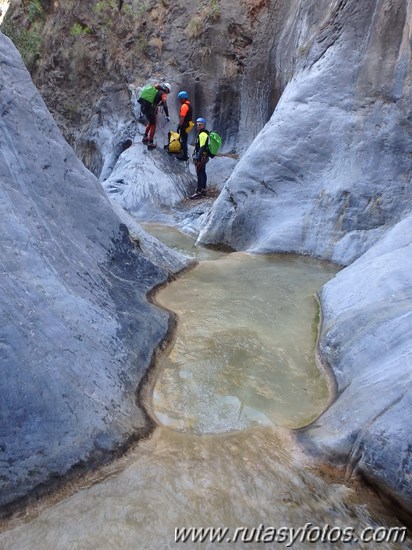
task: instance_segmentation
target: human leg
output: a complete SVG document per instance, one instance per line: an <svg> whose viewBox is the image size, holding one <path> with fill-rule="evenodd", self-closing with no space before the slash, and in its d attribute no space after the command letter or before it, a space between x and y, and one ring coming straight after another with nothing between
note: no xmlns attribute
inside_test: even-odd
<svg viewBox="0 0 412 550"><path fill-rule="evenodd" d="M149 134L151 127L150 119L151 115L151 107L150 103L143 99L144 100L138 100L141 105L141 112L146 119L147 121L144 134L142 141L144 144L148 143L149 139Z"/></svg>
<svg viewBox="0 0 412 550"><path fill-rule="evenodd" d="M198 182L197 185L197 193L204 195L206 194L207 175L206 172L206 158L199 161L199 162L196 167L197 177Z"/></svg>
<svg viewBox="0 0 412 550"><path fill-rule="evenodd" d="M149 144L153 142L156 129L156 109L153 107L151 107L149 112L148 113L148 124L147 129L148 127L148 132Z"/></svg>
<svg viewBox="0 0 412 550"><path fill-rule="evenodd" d="M184 129L180 131L180 140L182 149L181 153L177 158L180 160L188 160L188 135L185 129Z"/></svg>
<svg viewBox="0 0 412 550"><path fill-rule="evenodd" d="M150 124L148 123L145 128L144 136L143 137L142 142L145 144L147 144L149 140L149 138Z"/></svg>

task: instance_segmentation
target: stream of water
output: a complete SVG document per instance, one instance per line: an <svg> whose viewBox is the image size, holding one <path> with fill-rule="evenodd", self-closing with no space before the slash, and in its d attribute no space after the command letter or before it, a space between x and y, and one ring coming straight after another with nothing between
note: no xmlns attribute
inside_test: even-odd
<svg viewBox="0 0 412 550"><path fill-rule="evenodd" d="M401 526L399 521L365 490L334 482L314 470L304 453L295 446L292 428L303 426L321 413L330 398L326 377L315 365L315 347L318 313L315 292L338 271L332 265L302 258L221 253L194 248L192 240L170 228L146 227L168 244L202 260L199 265L159 292L156 301L178 314L179 320L175 344L169 355L160 361L148 406L158 424L150 438L141 442L123 458L101 472L98 480L80 488L71 496L39 512L36 517L17 521L0 535L0 548L7 550L105 549L146 550L210 548L243 549L291 547L292 529L312 529L312 539L304 541L297 538L292 548L376 548L376 544L337 542L338 530L351 528L358 537L363 529L380 525L392 527ZM175 542L175 528L192 527L227 527L222 542ZM281 527L290 530L281 545L268 535ZM409 548L408 543L381 542L379 549ZM317 536L321 530L329 534L324 543ZM258 542L258 532L267 538Z"/></svg>

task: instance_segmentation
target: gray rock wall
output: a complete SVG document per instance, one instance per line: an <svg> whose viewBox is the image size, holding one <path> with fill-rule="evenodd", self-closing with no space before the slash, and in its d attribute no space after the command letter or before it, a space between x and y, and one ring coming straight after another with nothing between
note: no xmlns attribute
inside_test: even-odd
<svg viewBox="0 0 412 550"><path fill-rule="evenodd" d="M322 289L320 295L324 317L320 341L320 354L333 368L337 383L337 399L331 406L307 431L300 434L301 440L334 462L345 465L349 473L360 473L410 510L412 509L412 437L410 420L412 407L412 215L407 217L386 234L383 239L349 267L342 271Z"/></svg>
<svg viewBox="0 0 412 550"><path fill-rule="evenodd" d="M271 118L238 164L217 202L198 240L203 243L225 243L233 248L264 252L294 252L316 256L347 264L357 258L410 209L412 198L410 182L412 166L412 127L410 123L410 46L407 38L410 6L408 2L357 2L349 0L343 2L319 3L317 7L302 3L283 32L300 33L301 38L297 50L303 57L295 63L294 72ZM292 46L287 42L276 50L277 61L275 67L279 70L291 55Z"/></svg>
<svg viewBox="0 0 412 550"><path fill-rule="evenodd" d="M146 294L153 286L166 280L170 273L184 267L184 262L176 257L158 267L143 255L138 241L132 241L126 227L114 213L97 179L83 166L63 138L35 88L14 46L0 33L0 217L2 244L0 251L1 275L0 348L0 508L3 512L9 505L76 466L98 461L132 437L147 430L148 422L136 399L136 389L151 360L153 350L166 335L169 315L146 302ZM156 260L156 250L152 249L152 260Z"/></svg>

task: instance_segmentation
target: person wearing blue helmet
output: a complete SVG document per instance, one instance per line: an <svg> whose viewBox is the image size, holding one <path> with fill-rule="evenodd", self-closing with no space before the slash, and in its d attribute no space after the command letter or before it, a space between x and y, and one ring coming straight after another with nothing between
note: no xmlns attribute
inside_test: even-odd
<svg viewBox="0 0 412 550"><path fill-rule="evenodd" d="M177 128L177 132L179 133L182 150L181 155L177 156L176 158L183 161L188 161L188 129L192 120L192 107L190 102L188 93L185 91L181 91L178 93L178 97L180 104L179 119L179 123Z"/></svg>
<svg viewBox="0 0 412 550"><path fill-rule="evenodd" d="M202 117L198 117L196 122L198 133L193 154L193 161L196 167L197 183L197 189L195 194L190 197L192 199L198 199L206 196L206 186L207 182L206 165L209 159L208 151L209 137L209 132L206 128L206 120Z"/></svg>

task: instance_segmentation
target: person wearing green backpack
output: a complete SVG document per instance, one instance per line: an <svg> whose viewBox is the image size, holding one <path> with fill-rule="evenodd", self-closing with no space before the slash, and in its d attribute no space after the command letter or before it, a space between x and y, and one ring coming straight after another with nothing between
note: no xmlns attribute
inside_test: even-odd
<svg viewBox="0 0 412 550"><path fill-rule="evenodd" d="M193 154L193 161L196 167L197 181L197 189L195 194L190 197L192 199L197 199L206 196L206 186L207 182L206 165L210 158L214 158L218 154L222 144L222 138L217 132L206 130L206 120L201 117L196 119L196 122L198 133Z"/></svg>
<svg viewBox="0 0 412 550"><path fill-rule="evenodd" d="M141 106L141 111L148 121L142 142L147 145L148 149L152 149L157 146L153 142L156 129L157 111L160 106L163 106L163 109L166 116L166 120L170 121L167 103L167 94L171 92L171 87L169 83L161 83L163 84L147 85L142 90L138 102Z"/></svg>
<svg viewBox="0 0 412 550"><path fill-rule="evenodd" d="M209 132L206 128L206 120L201 117L196 119L196 122L198 133L193 154L193 161L196 167L197 183L197 188L196 193L189 197L192 199L197 199L206 196L206 186L207 182L206 165L209 160L208 146L209 138Z"/></svg>

